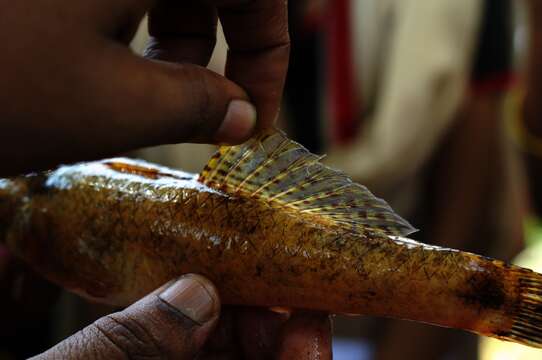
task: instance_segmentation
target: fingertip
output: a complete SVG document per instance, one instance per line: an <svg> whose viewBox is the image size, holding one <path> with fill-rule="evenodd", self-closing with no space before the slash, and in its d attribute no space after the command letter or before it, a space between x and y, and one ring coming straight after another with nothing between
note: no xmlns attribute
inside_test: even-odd
<svg viewBox="0 0 542 360"><path fill-rule="evenodd" d="M116 66L108 66L104 78L113 79L107 86L100 83L104 103L111 107L102 118L109 121L101 124L102 128L108 128L107 133L122 134L121 139L109 140L115 151L123 151L137 147L189 142L194 143L222 143L235 144L243 141L250 137L256 121L255 108L247 101L248 95L242 88L230 80L203 67L192 64L176 64L139 58L130 53L116 50L110 55L115 58ZM118 100L111 103L111 97Z"/></svg>
<svg viewBox="0 0 542 360"><path fill-rule="evenodd" d="M332 325L330 316L324 313L320 313L301 312L295 313L285 325L282 332L282 340L279 347L277 359L311 359L315 358L322 359L332 359L332 353L331 349L332 343Z"/></svg>
<svg viewBox="0 0 542 360"><path fill-rule="evenodd" d="M248 139L252 134L255 128L257 119L257 112L255 106L244 100L236 99L229 102L226 114L222 123L219 127L215 135L215 141L222 144L238 144Z"/></svg>
<svg viewBox="0 0 542 360"><path fill-rule="evenodd" d="M203 276L194 274L189 274L181 277L173 283L158 295L160 299L172 306L184 315L200 325L215 321L218 317L220 312L220 302L218 292L213 284Z"/></svg>
<svg viewBox="0 0 542 360"><path fill-rule="evenodd" d="M260 358L273 358L279 344L279 338L282 328L289 318L283 314L279 314L266 309L256 308L242 308L239 314L238 324L239 324L241 346L247 359Z"/></svg>

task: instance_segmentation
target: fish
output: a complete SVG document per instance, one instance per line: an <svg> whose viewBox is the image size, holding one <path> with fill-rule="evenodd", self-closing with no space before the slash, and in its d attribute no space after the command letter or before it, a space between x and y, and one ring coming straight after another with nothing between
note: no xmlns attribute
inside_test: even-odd
<svg viewBox="0 0 542 360"><path fill-rule="evenodd" d="M173 278L186 273L199 273L214 281L224 304L324 311L330 313L395 318L466 330L477 334L542 348L542 275L527 269L467 252L419 243L408 238L416 229L394 212L388 204L342 172L323 165L321 156L313 154L280 131L265 131L239 146L221 146L200 174L192 174L136 160L118 158L61 166L54 170L0 180L0 242L46 278L88 299L111 305L126 306Z"/></svg>

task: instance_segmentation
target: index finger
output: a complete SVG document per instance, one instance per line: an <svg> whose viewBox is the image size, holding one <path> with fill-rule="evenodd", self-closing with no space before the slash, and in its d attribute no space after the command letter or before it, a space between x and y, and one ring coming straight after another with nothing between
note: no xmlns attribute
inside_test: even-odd
<svg viewBox="0 0 542 360"><path fill-rule="evenodd" d="M288 30L288 17L287 0L216 0L220 19L229 48L225 76L245 89L256 106L258 113L258 126L260 130L272 126L278 114L289 60L290 40Z"/></svg>

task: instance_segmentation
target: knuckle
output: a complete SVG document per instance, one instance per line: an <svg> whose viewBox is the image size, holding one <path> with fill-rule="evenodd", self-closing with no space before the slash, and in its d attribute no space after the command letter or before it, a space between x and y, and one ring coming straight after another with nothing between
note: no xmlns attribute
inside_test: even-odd
<svg viewBox="0 0 542 360"><path fill-rule="evenodd" d="M157 341L144 325L137 320L120 314L111 314L99 320L92 325L101 336L106 338L115 351L122 354L124 359L158 359L162 358L162 351Z"/></svg>

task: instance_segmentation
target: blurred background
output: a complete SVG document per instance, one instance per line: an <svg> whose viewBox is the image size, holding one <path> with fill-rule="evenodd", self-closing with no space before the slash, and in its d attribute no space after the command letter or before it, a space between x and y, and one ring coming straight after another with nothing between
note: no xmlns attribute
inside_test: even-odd
<svg viewBox="0 0 542 360"><path fill-rule="evenodd" d="M538 220L542 210L542 182L542 58L542 2L538 0L291 0L290 5L290 25L292 40L291 62L279 126L315 153L327 154L326 164L344 171L389 202L396 211L422 231L411 236L422 242L457 248L510 261L542 272L542 226ZM541 352L522 346L485 339L459 331L400 321L354 317L335 317L334 359L475 359L488 360L541 359ZM13 298L28 300L15 304L25 315L8 319L0 335L0 359L18 359L41 351L110 310L88 304L72 295L62 293L19 265L4 265L0 255L0 273L16 285ZM142 150L130 155L188 171L199 172L215 149L205 145L175 145ZM228 47L221 35L209 68L222 74ZM134 51L143 53L148 35L143 24L133 44ZM26 341L19 343L24 332Z"/></svg>

